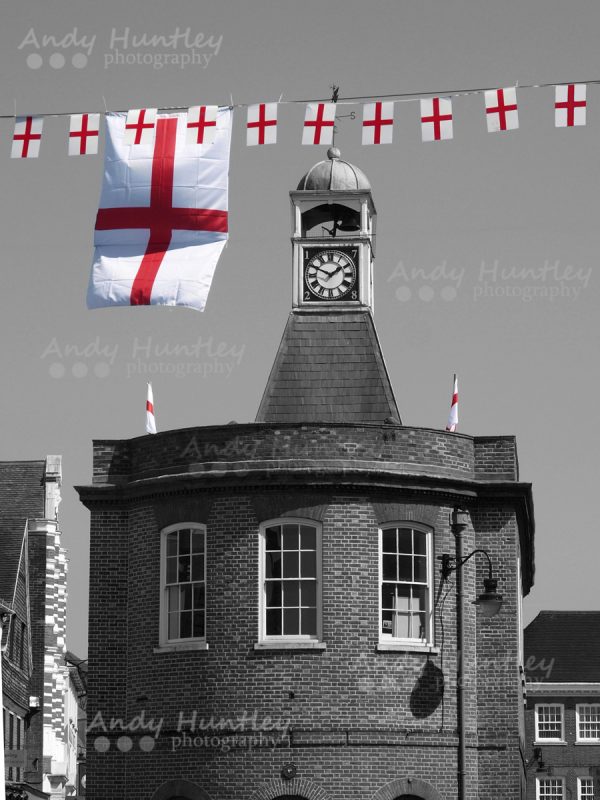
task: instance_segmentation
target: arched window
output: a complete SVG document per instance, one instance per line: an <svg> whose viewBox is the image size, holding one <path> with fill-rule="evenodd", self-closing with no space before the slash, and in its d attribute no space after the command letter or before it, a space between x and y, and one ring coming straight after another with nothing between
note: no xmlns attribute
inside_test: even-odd
<svg viewBox="0 0 600 800"><path fill-rule="evenodd" d="M161 533L161 604L160 645L182 644L205 641L206 583L206 527L196 523L181 523L165 528Z"/></svg>
<svg viewBox="0 0 600 800"><path fill-rule="evenodd" d="M321 641L321 524L311 520L284 518L263 523L260 528L260 641L265 643L281 641L298 642Z"/></svg>
<svg viewBox="0 0 600 800"><path fill-rule="evenodd" d="M424 527L405 522L385 524L380 531L380 643L429 645L433 643L432 608L433 575L432 564L432 532Z"/></svg>

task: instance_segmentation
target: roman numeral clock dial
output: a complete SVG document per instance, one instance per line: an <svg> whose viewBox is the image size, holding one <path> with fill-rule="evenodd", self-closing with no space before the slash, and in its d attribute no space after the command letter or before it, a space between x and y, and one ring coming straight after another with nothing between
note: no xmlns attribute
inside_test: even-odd
<svg viewBox="0 0 600 800"><path fill-rule="evenodd" d="M358 301L358 281L357 248L335 249L331 248L324 250L307 249L304 254L305 265L304 270L304 300L333 302L342 300Z"/></svg>

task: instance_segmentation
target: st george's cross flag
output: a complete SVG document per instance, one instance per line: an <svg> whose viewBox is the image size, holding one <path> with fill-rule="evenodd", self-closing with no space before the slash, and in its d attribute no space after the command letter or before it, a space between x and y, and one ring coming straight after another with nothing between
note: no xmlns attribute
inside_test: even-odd
<svg viewBox="0 0 600 800"><path fill-rule="evenodd" d="M455 373L454 377L453 392L451 402L451 406L447 424L446 427L446 431L455 432L458 426L458 392L457 377Z"/></svg>
<svg viewBox="0 0 600 800"><path fill-rule="evenodd" d="M37 158L39 154L43 125L43 117L38 116L16 117L11 153L11 158Z"/></svg>
<svg viewBox="0 0 600 800"><path fill-rule="evenodd" d="M277 143L277 103L261 103L248 106L247 115L247 146L253 146Z"/></svg>
<svg viewBox="0 0 600 800"><path fill-rule="evenodd" d="M100 115L96 113L85 113L83 114L74 114L70 116L70 123L68 153L71 156L94 154L98 153L99 132L100 130L99 125Z"/></svg>
<svg viewBox="0 0 600 800"><path fill-rule="evenodd" d="M555 89L555 127L586 126L586 84L570 84L568 85L557 85Z"/></svg>
<svg viewBox="0 0 600 800"><path fill-rule="evenodd" d="M420 100L421 109L422 141L425 142L436 141L453 138L452 102L450 98L435 97Z"/></svg>
<svg viewBox="0 0 600 800"><path fill-rule="evenodd" d="M157 109L153 108L146 108L144 109L132 109L128 111L125 125L124 138L125 144L151 144L154 138L157 116Z"/></svg>
<svg viewBox="0 0 600 800"><path fill-rule="evenodd" d="M196 106L188 108L187 123L187 140L188 144L211 144L215 141L217 126L218 106Z"/></svg>
<svg viewBox="0 0 600 800"><path fill-rule="evenodd" d="M306 107L305 117L302 142L303 145L330 145L333 141L336 107L336 103L308 103Z"/></svg>
<svg viewBox="0 0 600 800"><path fill-rule="evenodd" d="M487 124L488 133L515 129L519 128L518 112L515 86L485 91L485 100Z"/></svg>
<svg viewBox="0 0 600 800"><path fill-rule="evenodd" d="M125 113L112 113L107 116L104 177L95 230L95 251L87 299L88 309L109 306L151 305L186 306L200 311L204 309L216 265L227 240L228 222L228 177L232 111L226 107L218 111L216 140L210 145L187 144L187 113L162 114L157 117L155 137L151 144L124 144Z"/></svg>
<svg viewBox="0 0 600 800"><path fill-rule="evenodd" d="M146 416L146 433L155 434L157 433L155 416L154 411L154 406L152 385L148 382L147 387Z"/></svg>
<svg viewBox="0 0 600 800"><path fill-rule="evenodd" d="M394 106L393 102L388 102L376 101L376 102L364 104L363 109L362 145L387 144L392 143L393 133L394 111Z"/></svg>

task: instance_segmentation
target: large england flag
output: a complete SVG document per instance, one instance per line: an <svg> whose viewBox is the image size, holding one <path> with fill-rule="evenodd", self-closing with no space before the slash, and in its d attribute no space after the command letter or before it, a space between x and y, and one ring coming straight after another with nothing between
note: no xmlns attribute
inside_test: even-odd
<svg viewBox="0 0 600 800"><path fill-rule="evenodd" d="M95 252L87 300L88 308L122 305L175 305L204 310L216 264L227 241L228 221L228 178L231 129L231 109L220 108L217 117L217 134L213 143L202 145L187 143L187 113L158 114L155 138L149 144L124 144L126 114L116 113L107 114L107 129L104 177L95 231Z"/></svg>

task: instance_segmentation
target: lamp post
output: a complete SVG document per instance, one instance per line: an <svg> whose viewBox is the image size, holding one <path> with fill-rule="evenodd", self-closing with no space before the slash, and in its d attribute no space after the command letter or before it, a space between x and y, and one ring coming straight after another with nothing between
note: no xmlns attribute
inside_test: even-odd
<svg viewBox="0 0 600 800"><path fill-rule="evenodd" d="M465 644L464 619L464 595L462 575L462 566L477 553L487 556L489 570L488 576L484 581L484 590L473 603L480 607L484 616L490 617L497 614L503 602L503 596L497 593L497 581L493 576L491 557L485 550L477 549L466 555L464 553L463 533L467 526L467 512L455 507L452 512L451 529L455 537L456 548L454 557L447 554L440 556L442 581L448 580L452 572L456 572L457 627L458 651L457 676L457 711L458 747L458 769L459 799L464 800L467 796L465 727L466 713L466 694L464 684L464 665L463 661Z"/></svg>
<svg viewBox="0 0 600 800"><path fill-rule="evenodd" d="M5 800L6 792L5 780L4 739L4 717L3 694L2 669L3 665L3 655L7 645L1 645L5 625L9 622L11 617L15 612L4 604L0 602L0 700L2 704L2 724L0 727L0 741L2 756L0 759L0 800Z"/></svg>

